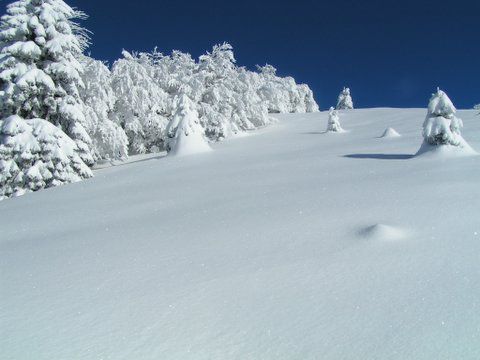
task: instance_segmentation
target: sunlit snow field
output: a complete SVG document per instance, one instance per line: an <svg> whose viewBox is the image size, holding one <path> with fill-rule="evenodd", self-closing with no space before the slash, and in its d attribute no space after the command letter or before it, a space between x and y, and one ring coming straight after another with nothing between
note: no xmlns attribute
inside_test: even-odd
<svg viewBox="0 0 480 360"><path fill-rule="evenodd" d="M129 163L97 170L93 179L0 202L0 358L7 360L104 360L349 359L443 359L480 360L480 156L453 158L412 157L422 144L421 128L426 109L371 109L340 112L344 134L325 134L328 113L281 115L277 124L245 136L212 145L213 152L185 157L151 156L131 159ZM474 149L480 152L480 118L475 111L459 111L465 125L462 134ZM379 138L387 127L393 127L402 137Z"/></svg>

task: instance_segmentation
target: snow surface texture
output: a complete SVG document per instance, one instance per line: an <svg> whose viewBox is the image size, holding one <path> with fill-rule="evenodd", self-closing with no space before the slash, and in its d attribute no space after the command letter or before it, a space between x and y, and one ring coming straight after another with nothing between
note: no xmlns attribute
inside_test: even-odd
<svg viewBox="0 0 480 360"><path fill-rule="evenodd" d="M1 253L0 342L2 360L126 359L195 359L295 359L370 360L451 359L474 360L480 359L480 221L480 155L445 160L413 156L422 141L421 126L426 110L371 109L340 112L342 123L350 131L340 136L325 135L328 113L279 115L279 123L248 136L213 144L215 151L188 157L132 157L129 164L98 170L92 179L0 202ZM480 123L475 110L458 112L465 125L463 135L473 148L480 149ZM378 141L374 138L389 126L398 130L403 136L393 141Z"/></svg>

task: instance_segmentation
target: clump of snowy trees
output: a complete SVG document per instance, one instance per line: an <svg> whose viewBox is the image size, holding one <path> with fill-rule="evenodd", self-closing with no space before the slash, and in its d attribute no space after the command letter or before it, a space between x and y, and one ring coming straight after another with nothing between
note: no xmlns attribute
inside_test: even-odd
<svg viewBox="0 0 480 360"><path fill-rule="evenodd" d="M456 109L449 97L445 92L437 88L436 94L435 92L429 101L427 115L423 125L423 132L424 142L419 152L420 153L424 152L430 149L445 147L455 147L469 151L473 151L460 134L463 126L462 120L456 116Z"/></svg>
<svg viewBox="0 0 480 360"><path fill-rule="evenodd" d="M265 126L273 122L268 113L319 111L312 92L307 85L298 85L292 77L283 78L276 75L276 69L270 65L258 67L258 71L251 71L237 65L231 45L226 43L215 46L196 61L188 54L176 50L167 56L155 50L150 53L122 53L123 57L115 62L111 69L102 62L84 55L89 39L86 31L76 22L85 18L85 14L69 6L62 0L19 0L7 6L7 11L0 22L0 198L92 177L90 169L96 162L124 158L131 154L139 154L173 149L172 139L179 143L185 134L200 134L205 141L219 141L240 132Z"/></svg>
<svg viewBox="0 0 480 360"><path fill-rule="evenodd" d="M342 91L340 93L338 97L338 99L336 107L337 110L344 110L353 109L353 101L350 93L350 89L345 87L344 87Z"/></svg>

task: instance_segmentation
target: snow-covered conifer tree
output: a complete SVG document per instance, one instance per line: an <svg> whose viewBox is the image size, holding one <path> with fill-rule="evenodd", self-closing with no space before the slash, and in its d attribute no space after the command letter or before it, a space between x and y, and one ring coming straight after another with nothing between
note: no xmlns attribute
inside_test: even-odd
<svg viewBox="0 0 480 360"><path fill-rule="evenodd" d="M76 142L79 155L88 166L94 164L90 149L91 140L85 129L86 122L83 105L78 91L83 85L81 78L82 66L78 60L89 40L85 32L74 20L86 17L83 13L73 9L61 0L20 0L7 6L7 14L1 18L0 33L0 118L5 119L11 115L17 115L25 119L41 118L59 127Z"/></svg>
<svg viewBox="0 0 480 360"><path fill-rule="evenodd" d="M17 115L12 115L0 121L0 200L12 196L21 195L27 192L78 181L92 176L92 172L79 156L77 144L60 129L44 119L33 119L25 120Z"/></svg>
<svg viewBox="0 0 480 360"><path fill-rule="evenodd" d="M327 128L327 132L344 132L340 124L338 111L331 107L329 110L329 115Z"/></svg>
<svg viewBox="0 0 480 360"><path fill-rule="evenodd" d="M198 113L196 109L196 106L184 93L178 97L177 104L177 109L175 114L169 124L167 130L168 140L167 145L167 149L170 155L175 155L180 156L203 152L210 151L211 149L204 135L204 130L200 123Z"/></svg>
<svg viewBox="0 0 480 360"><path fill-rule="evenodd" d="M336 109L338 110L353 109L353 103L349 88L344 87L340 94L339 93Z"/></svg>
<svg viewBox="0 0 480 360"><path fill-rule="evenodd" d="M444 91L437 89L437 92L433 94L429 102L427 115L423 125L423 131L424 143L418 153L425 152L427 149L445 147L456 147L467 150L468 152L473 151L462 137L460 131L463 126L462 120L456 117L456 109L450 99Z"/></svg>
<svg viewBox="0 0 480 360"><path fill-rule="evenodd" d="M113 115L116 98L111 85L111 73L107 66L102 62L85 56L81 59L85 69L82 75L84 86L80 92L85 105L85 110L87 122L86 129L93 141L92 148L92 152L96 161L101 160L109 160L126 158L128 155L128 140L124 130L109 118Z"/></svg>
<svg viewBox="0 0 480 360"><path fill-rule="evenodd" d="M436 93L432 95L428 107L428 112L423 125L423 134L425 142L431 145L448 145L459 146L461 142L460 130L463 126L462 120L455 116L456 109L446 93L439 89L438 88Z"/></svg>

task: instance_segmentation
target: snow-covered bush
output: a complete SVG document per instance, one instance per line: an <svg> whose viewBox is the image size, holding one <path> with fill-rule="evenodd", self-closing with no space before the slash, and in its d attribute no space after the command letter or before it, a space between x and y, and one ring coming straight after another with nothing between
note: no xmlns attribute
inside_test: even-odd
<svg viewBox="0 0 480 360"><path fill-rule="evenodd" d="M331 107L329 110L329 115L327 128L327 132L342 132L344 131L341 126L340 124L340 120L339 116L338 111Z"/></svg>
<svg viewBox="0 0 480 360"><path fill-rule="evenodd" d="M196 109L196 105L189 99L187 95L183 94L178 99L176 112L169 124L167 130L168 140L167 145L167 149L170 155L182 156L209 151L211 149L204 135L204 130L200 123L198 113Z"/></svg>
<svg viewBox="0 0 480 360"><path fill-rule="evenodd" d="M123 58L115 62L112 69L112 86L116 99L112 119L125 130L129 143L129 153L134 154L157 152L164 148L164 132L168 122L169 109L170 103L168 94L162 89L155 77L156 69L151 55L146 53L134 54L123 51Z"/></svg>
<svg viewBox="0 0 480 360"><path fill-rule="evenodd" d="M128 140L124 130L110 119L113 114L116 98L111 85L111 73L107 66L102 62L85 56L81 59L85 69L82 75L82 78L85 86L81 89L80 93L85 105L85 113L87 121L86 126L86 130L92 139L92 151L95 161L102 160L109 160L126 158L128 155Z"/></svg>
<svg viewBox="0 0 480 360"><path fill-rule="evenodd" d="M20 0L7 6L7 14L1 17L0 34L0 119L5 119L11 115L18 115L25 119L41 118L59 127L76 142L79 155L86 164L92 165L94 161L90 149L92 141L85 129L86 122L83 103L80 98L79 89L83 86L81 75L83 69L79 59L88 42L85 31L74 20L86 17L83 13L73 9L61 0Z"/></svg>
<svg viewBox="0 0 480 360"><path fill-rule="evenodd" d="M262 100L266 101L269 113L295 113L314 112L318 111L318 106L314 100L312 92L306 84L297 85L295 81L292 77L281 78L276 75L276 69L272 66L267 64L264 66L257 66L260 76L260 84L258 92Z"/></svg>
<svg viewBox="0 0 480 360"><path fill-rule="evenodd" d="M460 146L463 141L460 131L463 126L463 121L455 116L456 109L446 93L439 89L437 89L437 93L433 94L429 102L427 115L423 125L423 133L424 141L430 145L447 145Z"/></svg>
<svg viewBox="0 0 480 360"><path fill-rule="evenodd" d="M353 103L349 88L344 87L340 94L339 93L336 109L338 110L353 109Z"/></svg>
<svg viewBox="0 0 480 360"><path fill-rule="evenodd" d="M78 181L92 176L92 172L79 156L77 144L61 130L49 122L42 119L33 119L25 120L17 115L12 115L4 120L0 120L0 200L12 196L20 195L27 192Z"/></svg>

